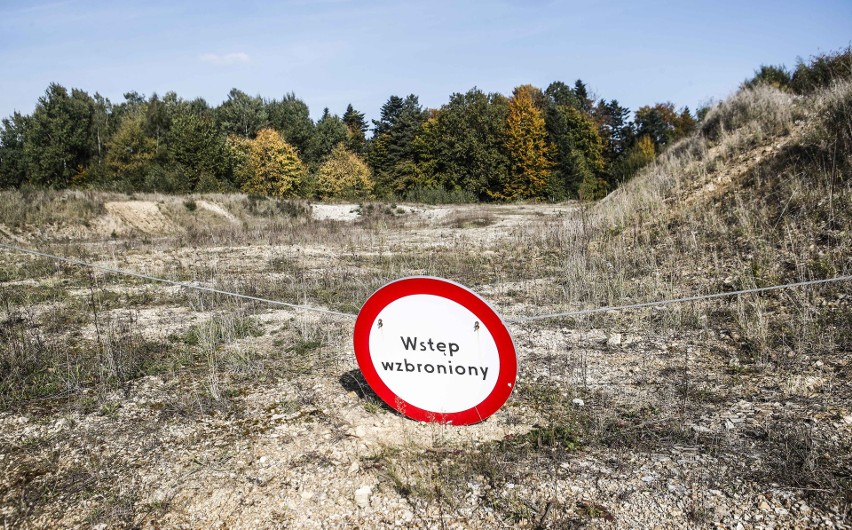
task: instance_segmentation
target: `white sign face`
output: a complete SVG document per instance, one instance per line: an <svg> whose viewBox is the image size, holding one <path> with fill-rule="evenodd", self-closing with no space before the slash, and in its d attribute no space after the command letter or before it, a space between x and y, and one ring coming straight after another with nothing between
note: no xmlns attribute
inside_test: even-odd
<svg viewBox="0 0 852 530"><path fill-rule="evenodd" d="M383 401L404 415L420 421L449 423L461 425L482 421L495 412L505 403L514 387L517 365L513 342L503 322L492 308L476 294L461 285L437 278L413 277L391 282L377 291L366 301L357 318L354 333L355 354L365 380Z"/></svg>
<svg viewBox="0 0 852 530"><path fill-rule="evenodd" d="M384 382L395 395L411 405L438 413L456 413L472 408L484 401L493 390L498 379L500 368L498 350L492 335L472 312L463 306L449 299L427 294L405 296L393 302L379 312L376 325L372 326L369 341L373 365Z"/></svg>

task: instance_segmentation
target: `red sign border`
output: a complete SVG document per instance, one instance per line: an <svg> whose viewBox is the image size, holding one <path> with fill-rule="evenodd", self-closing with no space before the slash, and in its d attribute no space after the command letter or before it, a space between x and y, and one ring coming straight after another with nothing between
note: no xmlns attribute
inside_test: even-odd
<svg viewBox="0 0 852 530"><path fill-rule="evenodd" d="M434 277L418 276L398 279L383 286L367 299L357 317L354 329L354 348L358 364L366 381L378 396L393 409L414 420L459 425L466 425L481 422L496 412L508 399L515 385L517 374L517 359L513 340L503 321L490 305L468 288L452 281ZM406 402L392 391L380 377L372 361L369 345L369 336L378 314L389 304L404 297L419 294L434 295L454 301L471 311L492 335L497 347L500 365L498 379L492 392L479 404L469 409L453 413L439 413L419 408Z"/></svg>

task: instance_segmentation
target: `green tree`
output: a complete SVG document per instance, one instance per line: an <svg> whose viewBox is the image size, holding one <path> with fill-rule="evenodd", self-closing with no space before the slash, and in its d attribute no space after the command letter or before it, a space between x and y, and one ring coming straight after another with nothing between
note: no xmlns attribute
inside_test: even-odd
<svg viewBox="0 0 852 530"><path fill-rule="evenodd" d="M591 114L594 103L594 99L590 94L583 80L577 79L574 86L573 93L578 103L578 109L587 114Z"/></svg>
<svg viewBox="0 0 852 530"><path fill-rule="evenodd" d="M365 199L370 197L373 187L370 170L366 163L358 156L347 149L342 142L335 147L319 169L317 175L319 193L322 198L342 198L352 200Z"/></svg>
<svg viewBox="0 0 852 530"><path fill-rule="evenodd" d="M629 119L630 113L629 108L622 107L617 100L606 101L600 99L593 114L594 119L599 125L599 132L604 144L604 158L608 166L625 154L634 141L633 125Z"/></svg>
<svg viewBox="0 0 852 530"><path fill-rule="evenodd" d="M273 100L267 106L271 126L279 131L283 136L284 140L303 154L309 150L314 132L314 124L310 117L308 106L291 92L285 95L281 101Z"/></svg>
<svg viewBox="0 0 852 530"><path fill-rule="evenodd" d="M549 142L542 110L535 105L535 101L542 98L540 90L530 85L522 85L513 90L513 97L509 100L505 146L510 163L509 178L500 190L490 190L489 195L498 200L512 200L542 197L545 193L553 164L550 159L554 149Z"/></svg>
<svg viewBox="0 0 852 530"><path fill-rule="evenodd" d="M596 189L606 189L606 182L596 182L603 178L605 163L604 157L605 145L601 137L599 126L590 115L583 111L581 106L574 106L571 101L580 101L575 97L561 98L567 103L559 104L556 99L549 98L545 117L549 141L556 147L553 153L554 170L550 177L547 194L553 199L560 200L577 195L581 184L585 182L586 189L592 186Z"/></svg>
<svg viewBox="0 0 852 530"><path fill-rule="evenodd" d="M402 194L416 184L418 172L417 168L418 154L414 141L427 117L426 113L420 105L417 95L410 95L403 99L397 96L391 96L386 104L382 107L379 121L374 121L375 131L373 139L370 143L367 160L373 171L376 187L384 193L395 193Z"/></svg>
<svg viewBox="0 0 852 530"><path fill-rule="evenodd" d="M347 136L346 145L349 150L359 155L363 154L366 148L366 132L368 128L364 114L355 110L351 104L349 104L343 116L343 121L347 128Z"/></svg>
<svg viewBox="0 0 852 530"><path fill-rule="evenodd" d="M314 167L323 162L325 158L329 156L333 149L339 144L346 141L348 136L348 129L342 120L336 115L332 115L326 107L322 116L315 127L313 136L309 145L310 147L304 157L305 162Z"/></svg>
<svg viewBox="0 0 852 530"><path fill-rule="evenodd" d="M74 182L84 180L88 166L94 152L93 137L93 124L94 102L86 92L74 88L70 93L61 85L51 84L39 100L35 110L29 121L24 143L24 155L26 162L29 182L37 185L58 188L63 188Z"/></svg>
<svg viewBox="0 0 852 530"><path fill-rule="evenodd" d="M674 139L677 140L685 137L691 134L697 130L697 121L692 115L688 107L683 107L679 115L675 120L674 127Z"/></svg>
<svg viewBox="0 0 852 530"><path fill-rule="evenodd" d="M554 81L545 90L544 94L550 103L557 105L567 105L572 106L578 109L582 109L582 105L579 99L572 89L572 88L563 82L559 81Z"/></svg>
<svg viewBox="0 0 852 530"><path fill-rule="evenodd" d="M741 84L741 88L753 88L759 85L766 84L782 90L788 89L791 82L791 75L785 66L781 65L776 66L772 65L761 65L759 69L755 71L754 76L750 79L745 81Z"/></svg>
<svg viewBox="0 0 852 530"><path fill-rule="evenodd" d="M670 143L675 139L678 116L673 104L670 101L665 103L659 103L653 106L644 106L639 108L636 112L635 119L636 128L638 136L647 135L654 144L655 150L659 151L666 145Z"/></svg>
<svg viewBox="0 0 852 530"><path fill-rule="evenodd" d="M113 106L109 99L105 98L98 93L93 96L93 107L92 124L94 140L96 151L95 161L100 165L106 159L106 143L118 127L119 123L114 117Z"/></svg>
<svg viewBox="0 0 852 530"><path fill-rule="evenodd" d="M612 182L616 184L621 184L632 178L641 168L653 162L655 155L655 149L654 144L649 136L644 135L639 137L623 156L618 159L613 165L610 172Z"/></svg>
<svg viewBox="0 0 852 530"><path fill-rule="evenodd" d="M167 153L167 144L165 139L168 134L171 127L171 121L176 110L178 97L175 93L171 92L166 95L165 99L161 99L155 92L144 105L145 118L144 123L146 134L154 139L155 143L155 149L159 157L165 160ZM138 103L133 100L128 100L127 103L128 108L127 112L133 112L135 107ZM136 93L131 93L131 98L132 96Z"/></svg>
<svg viewBox="0 0 852 530"><path fill-rule="evenodd" d="M171 125L167 139L168 145L169 163L179 172L180 178L178 185L180 191L194 191L201 181L209 185L210 181L225 172L224 153L223 154L224 139L220 133L212 116L208 113L198 113L189 106L182 106L171 120Z"/></svg>
<svg viewBox="0 0 852 530"><path fill-rule="evenodd" d="M24 148L25 139L29 118L15 111L12 116L2 120L2 129L0 129L0 188L13 187L18 188L26 181L27 169Z"/></svg>
<svg viewBox="0 0 852 530"><path fill-rule="evenodd" d="M484 200L489 198L489 190L500 190L508 180L509 163L504 147L509 109L508 99L498 94L486 94L474 87L465 94L457 93L450 96L450 100L431 118L425 122L415 142L418 146L420 165L428 177L424 187L439 187L449 191L464 190Z"/></svg>
<svg viewBox="0 0 852 530"><path fill-rule="evenodd" d="M852 79L852 45L844 49L814 56L807 62L799 58L791 77L790 84L793 91L798 94L808 94L820 88L829 86L835 81Z"/></svg>
<svg viewBox="0 0 852 530"><path fill-rule="evenodd" d="M249 161L252 143L253 141L240 136L230 135L225 139L224 153L227 167L232 181L239 189L244 190L247 184L252 180L254 175L252 166Z"/></svg>
<svg viewBox="0 0 852 530"><path fill-rule="evenodd" d="M216 110L216 117L221 131L225 134L234 134L249 138L253 138L260 129L269 126L269 118L266 106L260 96L253 97L233 87L227 98Z"/></svg>

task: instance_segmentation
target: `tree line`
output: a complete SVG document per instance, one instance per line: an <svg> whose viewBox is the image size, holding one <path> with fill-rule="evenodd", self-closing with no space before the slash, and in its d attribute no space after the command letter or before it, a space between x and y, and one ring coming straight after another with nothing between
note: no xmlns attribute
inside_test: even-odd
<svg viewBox="0 0 852 530"><path fill-rule="evenodd" d="M423 108L416 95L391 96L381 108L379 119L368 124L363 113L349 105L341 117L325 109L318 121L311 120L308 106L292 93L270 100L233 89L219 106L212 107L202 99L184 100L173 92L148 97L129 91L121 103L51 83L29 116L17 112L3 120L0 132L0 187L98 188L125 191L157 191L173 193L242 191L279 197L338 199L393 198L425 200L491 201L597 199L630 178L668 144L694 131L697 122L687 107L677 110L671 102L642 107L634 113L614 100L597 99L579 79L572 85L554 81L543 90L531 85L518 86L510 96L473 89L453 95L438 109Z"/></svg>

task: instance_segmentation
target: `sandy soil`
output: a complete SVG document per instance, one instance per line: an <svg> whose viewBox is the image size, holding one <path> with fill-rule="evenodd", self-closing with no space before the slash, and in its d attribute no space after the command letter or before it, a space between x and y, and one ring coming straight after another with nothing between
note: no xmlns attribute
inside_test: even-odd
<svg viewBox="0 0 852 530"><path fill-rule="evenodd" d="M767 457L753 441L780 416L811 418L811 429L837 441L852 437L850 409L835 398L841 366L814 365L812 372L781 378L770 372L752 373L732 370L724 337L637 326L631 319L511 325L519 355L518 389L499 413L478 425L459 427L412 422L377 402L359 378L352 351L352 319L218 301L171 287L126 285L121 278L102 278L95 284L51 283L63 296L29 308L36 322L85 305L95 298L114 301L81 323L60 324L53 333L60 342L80 341L109 361L129 342L168 352L166 365L106 393L84 388L77 399L44 409L14 407L0 415L0 520L17 527L266 528L498 528L502 527L685 528L714 525L733 528L844 527L848 521L838 507L813 506L801 487L760 479ZM108 249L99 241L85 247L103 262L245 292L276 288L289 300L323 306L357 288L370 293L373 271L386 275L447 272L435 254L463 255L457 266L498 272L479 289L506 316L542 312L536 293L552 288L553 278L506 278L493 261L510 268L516 259L535 271L534 252L506 253L530 237L575 222L576 205L458 206L408 206L379 229L364 227L354 205L312 205L315 220L345 223L293 228L292 242L225 241L219 235L204 244L122 241L122 234L176 235L185 232L152 201L108 202L95 231L119 236ZM602 423L616 413L616 439L567 451L526 445L523 453L513 452L511 443L555 421ZM234 225L241 220L219 204L201 199L196 205ZM454 482L454 473L485 453L496 459ZM702 401L684 402L682 372ZM4 288L34 288L33 283L13 278ZM234 332L246 320L256 328L249 334ZM673 423L685 428L677 437L666 430ZM318 231L314 238L295 236L309 229Z"/></svg>
<svg viewBox="0 0 852 530"><path fill-rule="evenodd" d="M122 201L120 202L108 202L104 205L108 213L95 220L95 231L107 235L126 235L133 230L147 234L173 234L181 231L180 227L176 225L164 216L157 203L149 201Z"/></svg>

